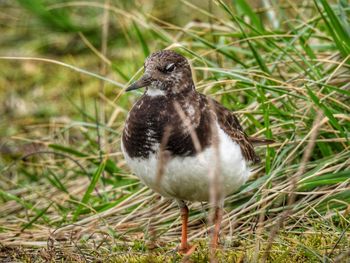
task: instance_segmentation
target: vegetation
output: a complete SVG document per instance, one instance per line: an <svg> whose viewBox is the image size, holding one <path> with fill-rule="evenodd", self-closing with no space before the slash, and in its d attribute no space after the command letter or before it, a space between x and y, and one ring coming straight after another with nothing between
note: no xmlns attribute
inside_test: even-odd
<svg viewBox="0 0 350 263"><path fill-rule="evenodd" d="M207 204L191 203L190 232L191 242L197 244L197 249L188 259L174 252L181 230L177 204L161 197L142 185L126 166L120 150L120 134L128 111L140 93L125 94L122 89L139 75L145 57L155 50L171 48L185 55L191 61L197 88L236 112L248 134L276 140L272 146L257 148L263 162L254 169L253 178L237 192L227 198L222 229L222 247L217 256L218 261L261 262L346 262L350 252L350 187L350 88L350 31L349 20L350 6L348 2L319 0L309 1L198 1L125 1L109 0L101 1L5 0L0 2L0 99L0 260L43 261L177 262L182 261L207 262L208 210Z"/></svg>

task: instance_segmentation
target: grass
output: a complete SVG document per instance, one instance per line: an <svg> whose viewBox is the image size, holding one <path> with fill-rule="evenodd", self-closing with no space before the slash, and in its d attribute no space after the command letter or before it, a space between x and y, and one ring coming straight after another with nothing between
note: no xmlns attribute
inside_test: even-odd
<svg viewBox="0 0 350 263"><path fill-rule="evenodd" d="M248 1L184 1L179 2L147 1L143 6L127 1L64 1L34 0L29 6L27 1L2 1L0 52L0 258L30 262L37 260L48 261L175 262L187 260L172 251L179 241L180 221L177 205L173 201L165 200L142 185L126 166L120 150L120 136L127 113L140 93L123 94L122 87L137 77L146 56L156 49L171 48L185 55L192 65L197 89L235 111L248 134L273 139L277 142L270 147L257 149L263 161L255 169L251 180L236 193L227 197L221 235L223 246L217 257L219 261L316 262L346 262L349 253L350 171L349 131L350 127L349 53L350 49L349 15L350 7L346 1L280 1L271 8ZM196 262L207 262L208 205L192 203L190 219L190 238L199 247L189 260Z"/></svg>
<svg viewBox="0 0 350 263"><path fill-rule="evenodd" d="M97 250L85 246L85 244L79 244L80 249L65 246L63 249L59 247L50 247L35 251L29 254L27 250L20 248L14 248L0 251L0 255L9 251L12 255L12 259L27 261L35 260L39 259L43 261L59 258L63 261L68 261L83 262L90 261L117 262L177 262L185 258L181 256L170 247L165 246L148 251L147 243L134 241L133 246L123 245L117 245L107 248L101 247ZM325 253L330 256L331 250L328 246L329 243L336 242L335 238L331 236L325 236L321 241L318 234L303 234L298 236L294 235L286 235L282 238L277 240L273 246L271 256L269 260L273 262L314 262L323 261L325 257L319 256ZM240 240L228 245L217 253L217 259L221 262L249 262L253 261L255 252L254 246L250 246L246 241ZM205 240L196 241L197 247L196 251L188 258L193 262L205 262L209 261L207 245Z"/></svg>

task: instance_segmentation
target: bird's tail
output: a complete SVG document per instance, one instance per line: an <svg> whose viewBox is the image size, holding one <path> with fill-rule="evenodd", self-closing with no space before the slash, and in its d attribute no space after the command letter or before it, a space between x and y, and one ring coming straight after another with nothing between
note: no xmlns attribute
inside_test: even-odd
<svg viewBox="0 0 350 263"><path fill-rule="evenodd" d="M254 146L267 145L275 143L275 141L270 139L266 139L253 137L249 137L249 140Z"/></svg>

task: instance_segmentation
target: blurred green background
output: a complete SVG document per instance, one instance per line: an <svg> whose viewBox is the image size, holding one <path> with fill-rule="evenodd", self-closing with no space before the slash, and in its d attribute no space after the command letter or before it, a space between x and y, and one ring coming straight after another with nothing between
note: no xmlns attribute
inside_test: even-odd
<svg viewBox="0 0 350 263"><path fill-rule="evenodd" d="M1 0L0 6L0 259L10 255L18 259L32 261L40 250L42 260L104 260L106 256L113 255L116 261L149 260L148 253L154 260L170 262L182 260L178 255L162 255L176 246L180 231L179 216L176 204L162 199L139 183L126 166L120 150L120 135L127 113L141 93L124 93L122 89L141 74L144 59L152 52L166 48L174 49L188 58L192 66L197 90L214 98L236 113L248 134L276 140L272 147L256 149L264 161L255 170L251 180L235 194L227 198L222 233L223 249L219 257L222 261L257 260L276 262L305 262L345 260L349 252L350 156L349 141L350 119L349 62L350 50L349 1L308 1L243 0L231 1L166 1L162 0L126 1L109 0L101 1ZM208 260L205 242L207 237L207 205L191 204L190 234L200 246L191 259L199 262ZM291 192L295 193L296 201L290 204ZM160 248L154 250L154 239ZM277 235L272 234L277 225Z"/></svg>

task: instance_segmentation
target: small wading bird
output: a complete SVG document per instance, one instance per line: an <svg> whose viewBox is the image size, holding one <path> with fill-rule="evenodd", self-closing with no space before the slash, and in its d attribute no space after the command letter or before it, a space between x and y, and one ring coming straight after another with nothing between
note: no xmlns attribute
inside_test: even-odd
<svg viewBox="0 0 350 263"><path fill-rule="evenodd" d="M125 90L129 91L145 87L145 92L132 108L128 115L123 132L121 147L127 163L135 175L139 177L143 183L163 196L175 199L178 203L181 211L182 225L182 232L180 252L187 253L190 248L187 240L188 208L185 201L209 201L212 196L210 192L211 183L215 181L209 171L213 171L213 166L217 166L219 188L216 194L222 198L216 198L214 229L211 246L216 249L222 214L223 198L237 190L249 177L250 173L249 165L260 161L253 148L253 144L267 144L273 141L247 137L234 114L214 100L196 91L188 61L181 55L169 50L163 50L151 54L144 63L144 75Z"/></svg>

